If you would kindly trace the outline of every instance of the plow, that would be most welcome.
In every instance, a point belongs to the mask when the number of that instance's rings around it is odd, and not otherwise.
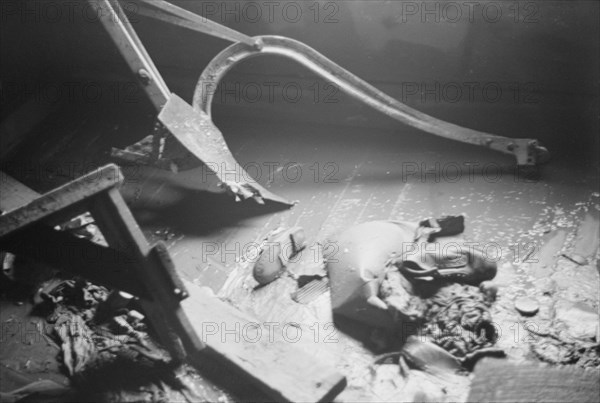
[[[393,98],[350,72],[307,45],[294,39],[278,36],[248,36],[163,0],[142,0],[136,13],[169,24],[210,35],[233,43],[211,60],[202,73],[196,86],[192,106],[170,91],[129,21],[118,0],[91,1],[115,44],[140,82],[157,111],[157,122],[154,132],[139,142],[123,149],[112,148],[112,156],[117,160],[145,164],[180,171],[204,165],[216,175],[222,188],[239,200],[251,199],[263,205],[265,200],[288,205],[292,202],[274,194],[252,179],[232,155],[221,132],[211,120],[211,107],[216,90],[221,80],[231,69],[245,60],[261,56],[277,56],[293,60],[339,88],[343,92],[358,101],[399,122],[436,136],[482,147],[513,156],[520,167],[533,167],[548,160],[550,153],[534,138],[509,138],[464,127],[429,116]]]

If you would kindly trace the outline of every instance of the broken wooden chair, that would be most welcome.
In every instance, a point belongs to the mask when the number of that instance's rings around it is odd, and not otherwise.
[[[203,359],[217,359],[242,373],[244,378],[261,389],[273,400],[306,402],[331,400],[345,387],[346,381],[334,368],[316,361],[294,345],[277,338],[263,337],[249,341],[246,337],[224,338],[224,333],[259,326],[259,322],[251,318],[192,283],[183,281],[178,276],[164,244],[149,245],[118,189],[124,179],[118,167],[111,164],[98,169],[45,194],[40,195],[6,174],[1,173],[0,226],[0,250],[38,260],[54,268],[67,271],[96,283],[127,292],[139,298],[146,315],[163,343],[176,360],[188,360],[193,363]],[[90,212],[108,244],[106,247],[54,228],[85,212]]]

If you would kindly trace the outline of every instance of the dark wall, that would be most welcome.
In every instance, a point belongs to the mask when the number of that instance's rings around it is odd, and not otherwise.
[[[304,42],[391,95],[423,111],[459,124],[508,136],[535,137],[574,152],[597,147],[599,74],[599,1],[480,1],[471,3],[438,1],[288,1],[266,2],[174,0],[176,4],[250,35],[268,34],[289,36]],[[96,80],[112,83],[135,80],[84,1],[2,0],[1,55],[2,99],[3,115],[20,103],[31,90],[52,83],[73,80],[84,84]],[[371,127],[398,127],[395,123],[350,100],[307,71],[286,60],[274,58],[261,58],[246,62],[225,79],[230,91],[216,94],[215,120],[236,116],[241,119],[264,118]],[[189,100],[198,76],[210,59],[227,45],[225,41],[132,15],[132,23],[173,90]],[[273,82],[279,83],[272,98],[268,91]],[[136,9],[136,3],[124,1],[126,9]],[[260,97],[249,91],[258,87],[263,91]],[[300,97],[294,92],[298,88],[303,92]]]

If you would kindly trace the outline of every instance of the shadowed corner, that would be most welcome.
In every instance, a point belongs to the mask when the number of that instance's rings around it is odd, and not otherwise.
[[[167,194],[174,194],[178,196],[175,200],[167,201],[152,197],[147,200],[136,200],[131,203],[132,212],[142,227],[148,226],[152,227],[166,225],[173,229],[189,235],[207,235],[218,229],[233,226],[246,219],[256,217],[268,215],[289,209],[289,205],[265,199],[265,204],[259,204],[251,198],[238,202],[227,193],[215,193],[203,190],[199,190],[171,183],[160,188]]]

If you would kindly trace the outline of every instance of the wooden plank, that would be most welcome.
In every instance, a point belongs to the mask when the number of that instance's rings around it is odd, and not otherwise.
[[[90,207],[90,211],[105,238],[109,245],[130,255],[135,263],[132,265],[139,282],[143,283],[148,292],[152,296],[152,300],[141,299],[142,308],[152,324],[160,339],[168,349],[174,359],[182,359],[184,355],[183,346],[191,355],[204,347],[195,333],[191,331],[186,318],[179,305],[179,295],[164,282],[164,272],[166,268],[162,266],[160,260],[150,258],[151,248],[119,192],[115,187],[98,195]]]
[[[267,326],[220,300],[205,288],[201,288],[190,282],[184,281],[190,297],[180,303],[195,331],[206,345],[207,352],[223,358],[231,366],[241,371],[256,385],[276,401],[311,402],[330,401],[346,387],[346,379],[330,365],[317,361],[295,346],[293,341],[301,330],[284,323],[278,323]]]
[[[79,212],[81,209],[81,204],[91,197],[118,185],[122,182],[123,178],[117,166],[113,164],[111,164],[94,171],[76,180],[49,192],[25,205],[13,210],[8,214],[0,215],[0,237],[21,228],[48,217],[60,211],[64,211],[70,209]]]
[[[600,402],[600,389],[598,383],[600,372],[596,369],[585,370],[575,367],[544,367],[533,364],[516,364],[510,363],[505,360],[489,359],[484,359],[476,366],[468,402],[475,402],[562,402]]]
[[[0,212],[5,213],[14,210],[27,204],[39,197],[41,195],[5,173],[0,171]]]
[[[163,280],[170,278],[168,270],[160,259],[148,259],[151,249],[116,187],[123,181],[118,166],[111,164],[45,194],[40,195],[12,178],[3,182],[2,194],[8,193],[6,205],[13,211],[0,217],[0,236],[3,248],[11,252],[35,258],[59,269],[69,271],[98,283],[126,291],[142,298],[141,302],[155,329],[167,347],[173,347],[174,338],[167,323],[176,324],[175,328],[192,351],[204,348],[194,333],[189,332],[186,319],[178,305],[179,296],[169,294],[173,292]],[[61,232],[55,231],[49,226],[36,224],[52,215],[65,218],[89,210],[99,228],[111,247],[106,248]],[[174,358],[182,358],[182,351],[170,348]],[[13,233],[24,227],[29,227],[30,231]]]

